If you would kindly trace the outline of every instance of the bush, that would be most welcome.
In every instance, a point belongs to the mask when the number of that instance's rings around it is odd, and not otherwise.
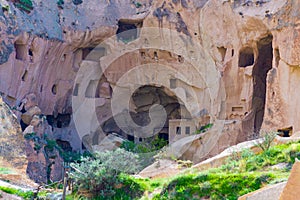
[[[255,145],[261,148],[263,152],[264,151],[268,150],[271,146],[278,133],[276,132],[267,132],[261,131],[263,132],[260,132],[261,137],[262,135],[263,140],[260,144],[259,142]]]
[[[127,151],[139,154],[142,154],[139,158],[141,164],[141,168],[139,169],[142,169],[152,164],[155,160],[154,156],[157,155],[158,151],[162,149],[163,147],[167,145],[168,142],[165,140],[156,136],[150,141],[146,141],[139,143],[135,144],[134,142],[130,141],[124,141],[120,147],[126,150]]]
[[[64,0],[58,0],[57,2],[57,6],[62,9],[64,4]]]
[[[97,196],[101,198],[109,198],[114,197],[121,188],[125,187],[124,182],[128,183],[128,177],[126,180],[122,174],[131,174],[135,173],[139,169],[138,156],[133,153],[126,151],[120,148],[118,150],[112,151],[101,152],[95,153],[94,157],[90,157],[82,158],[80,163],[72,163],[71,166],[76,170],[70,175],[74,179],[77,184],[79,191],[84,190],[90,192],[93,196]],[[138,188],[136,185],[134,188]]]
[[[31,0],[19,0],[19,2],[15,3],[15,6],[21,10],[26,12],[28,13],[32,12],[30,11],[33,10],[33,4]]]

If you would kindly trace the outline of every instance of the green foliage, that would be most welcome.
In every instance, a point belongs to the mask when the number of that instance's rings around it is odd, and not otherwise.
[[[193,163],[192,161],[188,160],[176,160],[176,162],[177,162],[179,166],[177,167],[182,168],[188,168],[192,167]]]
[[[63,8],[64,2],[64,0],[59,0],[57,1],[57,5],[59,8]]]
[[[210,173],[202,173],[198,175],[192,174],[178,177],[171,181],[168,186],[164,188],[161,194],[155,196],[153,199],[157,200],[160,199],[200,199],[205,197],[209,197],[211,199],[229,199],[235,200],[240,196],[250,192],[258,189],[264,184],[266,184],[273,180],[274,180],[275,176],[270,173],[257,173],[252,174],[246,173],[216,173],[218,174]]]
[[[269,147],[268,149],[256,155],[251,150],[246,149],[239,153],[233,153],[233,155],[226,160],[225,164],[218,168],[213,168],[199,174],[197,173],[187,173],[175,178],[168,184],[164,188],[160,194],[155,196],[154,199],[200,199],[206,197],[212,199],[237,199],[238,197],[250,192],[254,191],[266,184],[272,184],[284,181],[286,181],[289,175],[289,171],[296,158],[300,159],[300,142],[296,143],[278,145]],[[278,169],[271,167],[280,163],[286,164],[286,166]]]
[[[75,170],[71,175],[77,184],[79,190],[86,190],[95,196],[106,199],[116,197],[114,196],[121,192],[119,189],[130,185],[130,189],[135,189],[138,191],[132,191],[133,193],[126,192],[127,195],[139,194],[139,187],[134,183],[132,183],[134,179],[124,178],[123,173],[130,174],[137,172],[139,168],[138,156],[133,153],[126,151],[120,148],[114,151],[99,152],[94,155],[94,157],[90,157],[82,158],[80,163],[72,163],[71,165]]]
[[[259,147],[264,151],[268,150],[271,146],[275,138],[278,133],[276,132],[263,132],[263,130],[260,134],[262,137],[263,140],[260,144],[259,142],[255,145]]]
[[[53,151],[55,147],[56,149],[57,145],[57,144],[55,140],[51,140],[47,139],[46,141],[47,143],[45,147],[49,149],[47,150]]]
[[[37,137],[35,132],[31,132],[33,133],[28,133],[24,135],[24,137],[26,140],[30,140],[35,138],[36,137]]]
[[[138,8],[142,7],[142,4],[140,2],[136,1],[134,1],[133,4],[134,4],[136,8]]]
[[[0,174],[12,174],[15,172],[11,170],[12,169],[0,167]]]
[[[246,172],[259,171],[266,170],[267,168],[280,163],[286,163],[286,167],[282,169],[283,172],[287,171],[291,165],[295,162],[295,158],[300,159],[300,143],[294,143],[292,144],[285,144],[273,146],[264,151],[259,154],[255,155],[251,150],[246,149],[242,151],[239,155],[235,154],[227,159],[226,163],[219,168],[227,172]]]
[[[33,4],[31,0],[19,0],[19,2],[15,3],[15,6],[21,10],[26,12],[29,13],[30,13],[33,8]]]
[[[0,190],[4,192],[9,194],[13,194],[24,198],[25,199],[31,199],[33,196],[33,192],[31,191],[27,191],[27,192],[17,189],[7,187],[1,186],[0,185]]]
[[[213,125],[214,124],[211,123],[207,124],[203,126],[201,126],[199,130],[196,130],[195,134],[198,134],[203,133],[209,130]]]
[[[142,154],[139,158],[141,165],[141,169],[142,169],[151,164],[155,161],[154,157],[158,152],[160,150],[165,146],[166,146],[168,142],[165,140],[156,136],[154,138],[148,141],[144,141],[140,143],[135,144],[134,142],[130,141],[125,141],[121,144],[120,148],[122,148],[126,150],[127,151],[139,154]]]
[[[169,143],[165,140],[156,136],[150,141],[146,141],[139,143],[135,144],[134,142],[130,141],[124,141],[121,145],[120,147],[128,151],[136,153],[146,153],[155,152],[161,149]]]

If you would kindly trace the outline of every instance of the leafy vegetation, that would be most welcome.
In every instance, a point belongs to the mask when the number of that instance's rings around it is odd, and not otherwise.
[[[260,144],[259,142],[255,145],[259,147],[264,151],[268,150],[271,146],[275,138],[278,133],[276,132],[260,132],[261,137],[262,135],[262,140],[263,140]]]
[[[114,151],[98,152],[92,157],[81,158],[81,162],[75,163],[71,165],[75,170],[71,175],[77,184],[79,192],[82,191],[86,191],[94,196],[100,199],[105,199],[116,198],[120,195],[124,195],[129,198],[141,195],[143,190],[141,186],[134,181],[136,180],[125,174],[133,174],[139,170],[139,165],[138,156],[133,153],[126,151],[120,148]]]
[[[196,130],[195,134],[198,134],[203,133],[209,130],[213,125],[212,123],[208,123],[210,124],[205,124],[207,125],[202,126],[197,130]]]
[[[257,155],[250,150],[244,150],[239,154],[234,154],[229,158],[227,160],[225,164],[218,168],[210,169],[204,172],[188,171],[170,181],[168,185],[164,186],[163,191],[153,199],[198,199],[202,197],[209,197],[212,199],[236,199],[242,195],[256,190],[267,184],[271,184],[281,182],[287,180],[291,168],[296,158],[300,159],[300,142],[297,143],[283,144],[269,147],[268,149]],[[277,164],[281,164],[280,166],[276,167]]]
[[[31,191],[27,191],[27,192],[17,189],[6,187],[0,186],[0,190],[4,192],[9,194],[13,194],[24,198],[25,199],[31,199],[33,196],[33,192]]]
[[[58,0],[57,2],[57,6],[62,9],[64,4],[64,0]]]
[[[136,178],[130,174],[138,172],[141,168],[142,156],[156,152],[166,144],[158,138],[154,138],[152,142],[136,144],[127,141],[122,144],[122,147],[114,151],[100,152],[80,159],[71,165],[74,170],[70,175],[76,182],[75,186],[77,187],[74,193],[66,199],[85,199],[90,193],[94,199],[148,199],[152,196],[154,200],[163,199],[199,199],[204,198],[217,199],[236,199],[240,196],[258,189],[268,184],[273,184],[287,180],[292,166],[296,158],[300,159],[300,142],[272,146],[273,137],[270,137],[264,145],[262,153],[256,154],[252,150],[246,149],[238,153],[234,153],[226,161],[224,165],[204,171],[199,171],[195,169],[187,169],[177,176],[170,178],[151,179],[147,178]],[[51,140],[46,143],[51,148],[58,148],[56,142]],[[179,161],[177,162],[185,167],[190,167],[191,162],[185,161]]]
[[[236,199],[242,195],[258,189],[263,185],[268,183],[276,178],[272,173],[255,173],[251,174],[247,173],[201,173],[199,174],[190,174],[178,177],[169,183],[160,194],[155,196],[154,199],[199,199],[203,197],[208,197],[212,199]]]
[[[73,4],[75,5],[79,5],[83,3],[83,0],[72,0]]]
[[[148,142],[148,141],[135,144],[134,142],[130,141],[124,141],[121,146],[121,148],[134,153],[144,153],[155,152],[161,149],[169,143],[165,140],[157,136],[152,139],[152,140]]]
[[[138,154],[143,154],[139,156],[139,159],[141,164],[141,168],[143,168],[151,164],[155,161],[155,155],[157,155],[158,151],[168,144],[169,143],[165,140],[156,136],[148,141],[144,141],[140,143],[135,144],[134,142],[130,141],[124,141],[120,147],[121,148],[125,149],[127,151]]]
[[[15,5],[15,6],[21,10],[26,12],[29,13],[33,10],[33,5],[32,0],[20,0],[16,2]]]
[[[12,169],[0,167],[0,174],[13,174],[14,172]]]

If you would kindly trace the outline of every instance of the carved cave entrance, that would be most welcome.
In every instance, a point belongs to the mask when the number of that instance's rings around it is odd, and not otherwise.
[[[130,114],[133,120],[137,125],[144,126],[148,125],[150,123],[149,110],[153,105],[158,104],[162,105],[167,113],[167,118],[165,123],[162,129],[158,132],[158,137],[167,141],[169,141],[169,119],[190,119],[191,115],[183,104],[176,96],[173,92],[164,87],[159,87],[147,85],[139,88],[134,92],[131,98],[131,110]],[[131,141],[140,142],[144,141],[147,142],[152,140],[154,138],[136,138],[133,136],[125,133],[118,127],[113,118],[111,118],[102,124],[102,130],[107,134],[116,133],[126,139]]]
[[[258,51],[258,57],[253,69],[253,90],[252,109],[254,113],[254,125],[253,129],[255,135],[258,135],[261,128],[264,116],[265,105],[266,97],[266,80],[268,71],[272,68],[273,51],[272,42],[273,37],[270,34],[269,36],[262,39],[257,43]]]

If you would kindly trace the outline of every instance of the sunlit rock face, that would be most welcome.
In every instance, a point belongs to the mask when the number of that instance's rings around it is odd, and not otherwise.
[[[116,134],[123,138],[139,142],[158,134],[163,139],[193,137],[189,131],[194,127],[186,128],[191,121],[197,130],[210,123],[216,126],[203,135],[202,140],[185,139],[183,143],[177,143],[175,147],[180,149],[181,156],[197,162],[217,153],[231,145],[257,137],[261,129],[268,130],[299,131],[299,99],[296,88],[300,80],[299,67],[300,62],[299,49],[299,2],[287,0],[261,1],[219,1],[215,0],[201,1],[170,0],[164,1],[113,1],[73,1],[65,0],[63,5],[59,5],[54,1],[39,1],[35,0],[31,12],[24,12],[15,7],[12,2],[7,2],[8,8],[1,11],[1,41],[0,90],[4,95],[4,99],[10,106],[17,106],[26,95],[32,93],[36,94],[38,106],[52,128],[55,139],[69,143],[73,150],[90,149],[99,149],[102,140],[110,134]],[[179,128],[170,129],[168,120],[181,120]],[[180,127],[181,137],[175,137],[178,131]]]
[[[4,103],[0,96],[0,165],[3,169],[7,168],[8,169],[14,169],[14,175],[1,175],[1,178],[5,179],[10,180],[14,183],[18,178],[20,181],[20,183],[24,183],[25,176],[28,162],[26,156],[25,145],[25,141],[18,121],[12,110],[11,110],[5,102]]]

